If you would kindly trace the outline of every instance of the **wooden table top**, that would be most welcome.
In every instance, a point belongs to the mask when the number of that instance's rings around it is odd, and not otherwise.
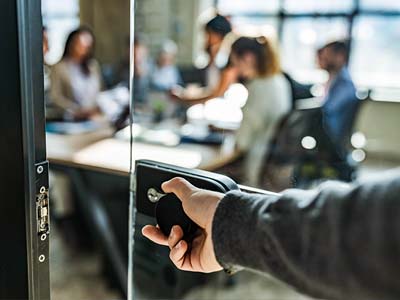
[[[75,167],[110,173],[129,177],[130,171],[131,150],[129,141],[113,138],[111,129],[107,128],[101,130],[89,133],[73,135],[47,134],[47,147],[48,159],[50,163],[64,166]],[[132,149],[132,156],[133,160],[146,159],[158,161],[188,168],[196,168],[212,171],[230,162],[234,157],[234,150],[233,143],[229,141],[222,146],[216,146],[193,144],[182,144],[172,147],[138,142],[134,142]]]

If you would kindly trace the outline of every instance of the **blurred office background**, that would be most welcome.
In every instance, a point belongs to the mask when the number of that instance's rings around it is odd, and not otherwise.
[[[399,165],[400,157],[399,119],[400,111],[400,5],[397,0],[267,0],[136,0],[134,13],[129,0],[42,0],[43,22],[48,39],[48,51],[44,58],[50,74],[63,55],[67,36],[80,26],[88,26],[95,37],[94,57],[100,66],[101,86],[96,97],[96,113],[76,122],[65,114],[48,120],[48,153],[52,168],[53,196],[56,206],[52,232],[51,257],[52,294],[55,299],[122,299],[126,296],[128,258],[128,232],[130,131],[127,126],[129,113],[133,114],[133,158],[147,158],[192,168],[199,168],[229,174],[235,147],[235,132],[240,126],[248,93],[246,80],[236,80],[225,92],[204,104],[188,105],[170,95],[178,92],[195,98],[209,93],[205,71],[211,59],[205,50],[205,24],[218,13],[230,20],[234,36],[264,36],[277,42],[282,69],[296,82],[291,87],[299,96],[287,117],[289,121],[274,136],[279,149],[270,155],[269,163],[261,167],[267,180],[259,183],[258,187],[275,190],[293,187],[311,188],[324,180],[337,179],[349,181],[360,179]],[[171,267],[163,250],[152,246],[136,235],[136,268],[133,272],[138,281],[136,286],[143,299],[161,298],[216,299],[303,299],[298,294],[269,279],[246,273],[233,278],[184,275]],[[352,122],[343,160],[346,176],[341,176],[343,168],[319,153],[322,142],[313,133],[296,136],[293,129],[299,119],[304,123],[308,117],[303,111],[315,108],[324,96],[329,74],[317,65],[317,51],[330,41],[345,40],[349,50],[348,67],[360,104]],[[131,82],[129,72],[132,49],[136,52],[135,77]],[[135,41],[130,39],[133,14],[134,18]],[[165,66],[169,68],[158,77],[153,75]],[[227,61],[230,43],[223,47]],[[175,79],[167,82],[162,74]],[[127,112],[131,100],[134,110]]]

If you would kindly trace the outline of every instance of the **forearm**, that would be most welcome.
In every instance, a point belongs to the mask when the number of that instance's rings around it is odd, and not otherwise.
[[[229,193],[219,204],[213,222],[213,238],[215,251],[218,259],[224,266],[237,265],[266,272],[295,287],[300,291],[318,297],[329,299],[398,299],[400,294],[400,272],[398,254],[400,247],[400,237],[396,231],[400,226],[400,205],[397,200],[400,190],[400,180],[396,176],[390,175],[384,181],[343,188],[333,188],[327,187],[319,191],[306,192],[297,190],[288,190],[278,197],[269,197],[249,195],[236,192]]]

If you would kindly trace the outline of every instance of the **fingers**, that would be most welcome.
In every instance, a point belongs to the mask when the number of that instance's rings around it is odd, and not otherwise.
[[[147,238],[153,242],[159,244],[159,245],[168,246],[168,237],[167,237],[162,233],[160,229],[154,226],[150,225],[146,225],[142,230],[142,234]]]
[[[197,188],[184,179],[179,177],[177,177],[163,183],[161,187],[165,193],[174,193],[182,202],[188,199],[194,192],[198,190]]]
[[[170,256],[169,254],[171,260],[177,268],[186,271],[201,271],[201,265],[199,260],[202,242],[202,236],[198,236],[193,240],[191,250],[189,250],[189,244],[183,239],[183,231],[181,227],[177,225],[173,226],[171,233],[169,237],[167,237],[161,232],[159,228],[151,225],[146,225],[148,226],[143,227],[142,232],[143,235],[152,241],[156,243],[170,248]],[[193,262],[193,254],[196,256]]]
[[[175,247],[178,243],[179,241],[183,239],[184,233],[181,227],[177,225],[173,226],[173,227],[169,236],[167,237],[163,234],[159,228],[151,225],[145,225],[142,230],[142,234],[147,238],[156,243],[160,245],[167,246],[171,249]]]
[[[181,240],[171,249],[170,254],[170,258],[171,260],[178,269],[185,270],[190,270],[185,262],[188,249],[188,245],[186,241],[182,240]]]
[[[177,245],[179,241],[183,239],[184,234],[182,229],[180,226],[176,225],[172,227],[171,232],[168,238],[168,245],[171,250]]]

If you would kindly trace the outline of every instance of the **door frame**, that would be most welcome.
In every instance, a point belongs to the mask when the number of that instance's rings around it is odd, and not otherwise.
[[[3,237],[0,249],[0,299],[28,299],[33,300],[50,299],[49,252],[48,165],[46,158],[44,99],[43,82],[42,23],[40,0],[5,0],[0,2],[0,35],[2,39],[0,46],[0,155],[2,161],[0,183],[2,194],[0,201],[0,226],[2,227]],[[40,220],[44,226],[40,228]]]

